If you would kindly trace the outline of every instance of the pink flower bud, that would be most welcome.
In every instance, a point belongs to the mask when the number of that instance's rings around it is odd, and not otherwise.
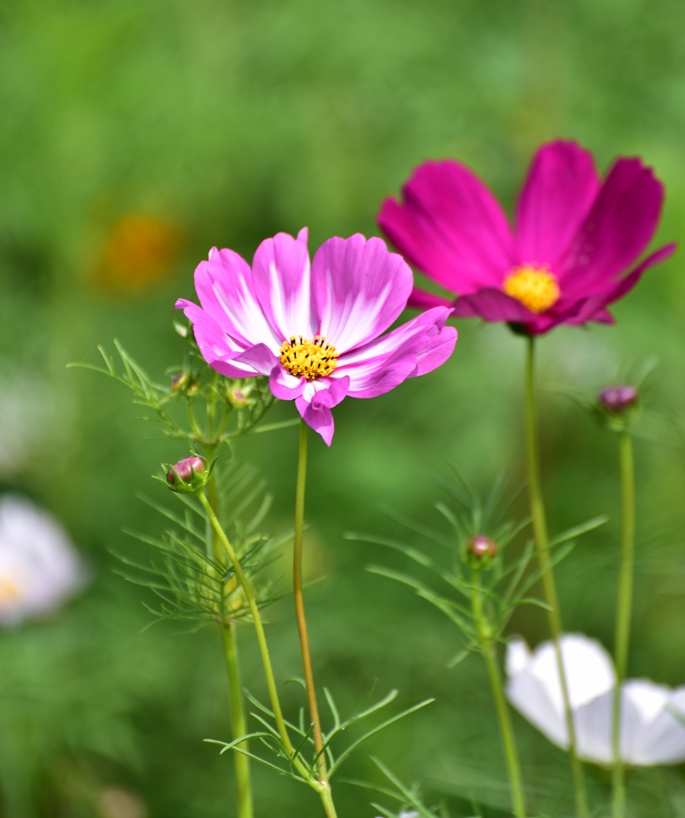
[[[192,455],[180,460],[170,467],[167,473],[167,483],[172,490],[187,493],[192,493],[197,491],[205,485],[208,475],[207,465],[204,459],[197,455]]]
[[[634,386],[628,385],[618,385],[605,388],[598,394],[598,400],[602,407],[613,414],[621,414],[626,410],[634,406],[638,400],[638,391]]]
[[[482,534],[478,534],[469,538],[466,543],[465,549],[467,561],[475,567],[488,567],[498,553],[498,547],[495,541],[488,537]]]

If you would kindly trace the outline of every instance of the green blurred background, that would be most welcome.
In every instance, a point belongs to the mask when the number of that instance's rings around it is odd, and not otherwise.
[[[140,418],[125,389],[104,378],[64,367],[68,361],[97,362],[96,345],[116,337],[156,377],[182,358],[184,346],[171,327],[176,296],[193,297],[192,270],[213,245],[231,247],[249,258],[263,237],[309,225],[312,249],[331,235],[374,234],[377,208],[424,158],[456,157],[474,167],[510,209],[537,144],[562,135],[592,148],[602,169],[617,155],[641,154],[666,183],[668,194],[657,242],[681,240],[685,218],[683,135],[685,123],[685,13],[677,0],[519,0],[342,0],[338,3],[127,0],[4,0],[0,6],[0,377],[1,488],[28,494],[62,520],[92,567],[94,579],[83,595],[53,620],[0,633],[0,814],[5,818],[181,818],[232,815],[231,761],[201,739],[228,737],[226,687],[217,635],[211,627],[191,635],[165,622],[146,632],[145,592],[118,578],[111,550],[142,550],[121,529],[156,531],[160,520],[134,497],[142,490],[168,500],[149,478],[159,465],[188,453]],[[480,491],[505,469],[514,487],[524,481],[521,404],[523,344],[503,327],[462,320],[456,354],[441,370],[373,401],[348,401],[336,409],[337,433],[330,451],[316,438],[311,446],[307,517],[310,578],[323,578],[307,592],[317,678],[350,710],[396,686],[402,707],[432,695],[437,703],[367,745],[405,780],[421,782],[431,803],[445,799],[453,816],[470,814],[469,796],[486,804],[484,815],[500,815],[506,800],[503,765],[484,669],[476,656],[451,671],[446,666],[461,638],[439,614],[405,589],[364,571],[367,563],[398,561],[376,547],[342,539],[348,529],[380,533],[390,527],[382,507],[438,524],[431,472],[447,477],[453,465]],[[685,283],[678,256],[653,271],[615,311],[617,326],[557,330],[541,344],[541,383],[590,393],[615,378],[618,367],[659,357],[648,406],[663,419],[637,447],[640,550],[631,674],[674,685],[685,683],[683,530],[685,478],[682,442]],[[611,643],[617,547],[616,441],[555,390],[542,395],[544,475],[553,531],[605,512],[610,524],[583,540],[559,571],[565,626]],[[566,757],[516,716],[525,773],[537,809],[559,817],[569,811]],[[283,530],[291,524],[296,447],[295,428],[243,441],[237,456],[257,464],[277,497],[271,524]],[[675,770],[634,773],[629,782],[639,815],[685,815],[685,779]],[[313,793],[288,781],[257,770],[257,814],[305,817],[322,812]],[[289,599],[271,609],[269,631],[281,680],[300,673]],[[368,792],[340,783],[337,798],[341,816],[374,816]],[[265,691],[246,627],[242,637],[246,685],[260,696]],[[528,612],[512,624],[534,644],[547,636],[542,616]],[[344,771],[349,778],[383,779],[362,750]],[[606,798],[607,777],[591,771],[594,798]],[[271,420],[290,418],[295,407],[284,403],[271,409]],[[285,698],[293,708],[300,694],[290,685]]]

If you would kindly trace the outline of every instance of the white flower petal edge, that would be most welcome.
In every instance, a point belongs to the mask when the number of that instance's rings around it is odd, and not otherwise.
[[[611,658],[600,643],[581,634],[566,634],[561,637],[560,644],[572,708],[578,755],[584,760],[600,764],[611,764],[613,759],[612,736],[612,722],[615,676]],[[685,762],[685,686],[674,690],[647,680],[629,680],[622,685],[621,728],[621,756],[626,765],[647,766]],[[567,749],[568,741],[560,683],[553,642],[544,642],[531,652],[523,640],[516,638],[509,643],[506,656],[507,682],[507,696],[514,707],[557,746]]]
[[[16,626],[25,620],[51,614],[86,582],[87,573],[66,532],[53,517],[24,498],[16,495],[6,495],[0,499],[0,626]]]

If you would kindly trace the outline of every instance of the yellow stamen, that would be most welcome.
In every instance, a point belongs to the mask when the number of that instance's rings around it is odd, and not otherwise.
[[[4,577],[0,576],[0,604],[16,602],[21,596],[21,587],[10,577]]]
[[[282,365],[296,377],[304,376],[307,380],[311,380],[330,375],[335,369],[337,365],[337,352],[335,347],[328,344],[322,336],[316,335],[312,342],[302,336],[293,336],[282,344],[279,358]]]
[[[518,300],[533,313],[541,313],[553,306],[558,300],[560,296],[560,290],[556,278],[546,266],[530,265],[525,265],[514,268],[504,282],[503,290],[506,294]]]

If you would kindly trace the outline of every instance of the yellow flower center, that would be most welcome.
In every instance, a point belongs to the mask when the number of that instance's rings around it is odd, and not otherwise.
[[[311,380],[330,375],[336,368],[338,354],[335,347],[328,344],[322,336],[316,335],[313,342],[301,336],[293,336],[281,346],[279,359],[282,365],[293,375],[297,377],[304,376],[307,380]]]
[[[503,291],[508,295],[518,300],[533,313],[542,313],[554,305],[560,297],[560,290],[556,278],[546,266],[524,265],[519,267],[515,267],[505,280],[503,286]]]
[[[4,603],[12,603],[17,601],[21,596],[21,587],[10,577],[4,577],[0,576],[0,605]]]

